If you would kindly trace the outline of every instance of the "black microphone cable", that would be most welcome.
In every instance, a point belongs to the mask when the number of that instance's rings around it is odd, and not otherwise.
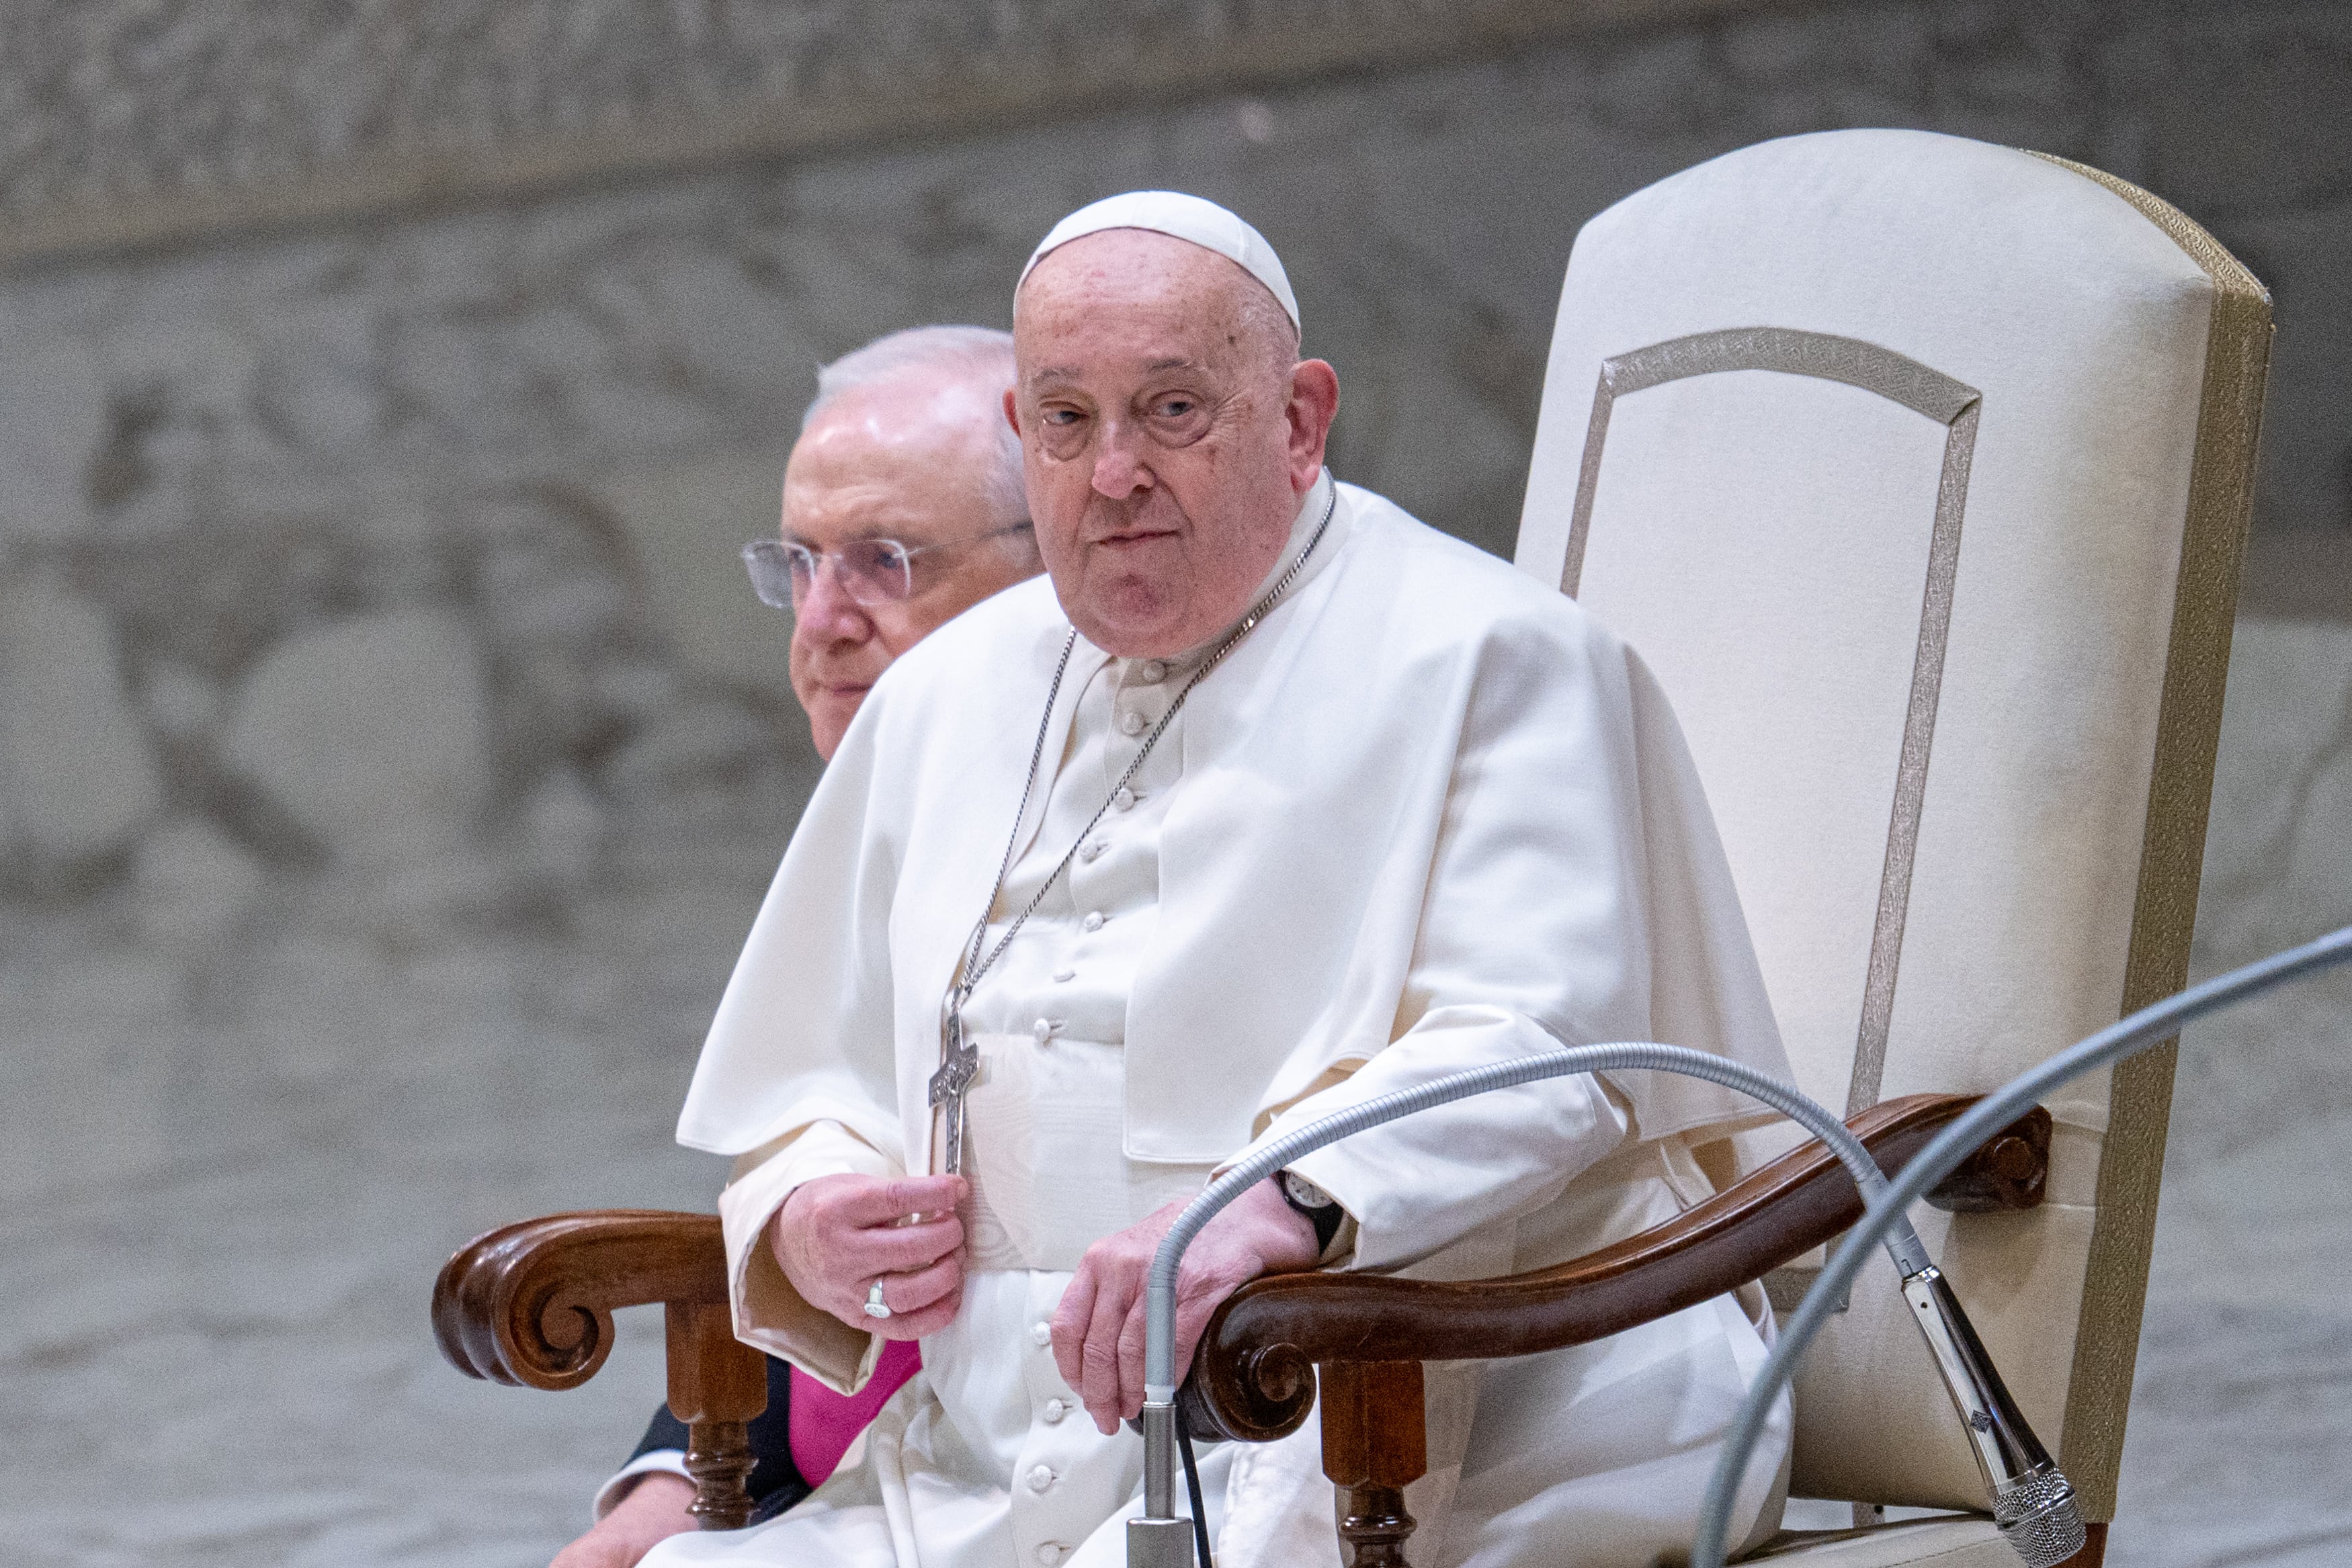
[[[1199,1568],[1214,1568],[1203,1496],[1196,1462],[1192,1435],[1180,1404],[1175,1415],[1175,1428],[1179,1451],[1190,1497]]]

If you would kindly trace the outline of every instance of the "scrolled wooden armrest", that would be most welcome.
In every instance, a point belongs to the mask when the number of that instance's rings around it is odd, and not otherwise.
[[[1437,1282],[1342,1272],[1288,1273],[1253,1281],[1222,1303],[1204,1330],[1182,1397],[1192,1431],[1247,1441],[1269,1441],[1297,1428],[1315,1402],[1314,1365],[1391,1364],[1523,1355],[1588,1343],[1672,1313],[1737,1288],[1833,1239],[1859,1219],[1863,1207],[1853,1183],[1824,1145],[1810,1142],[1668,1221],[1579,1259],[1529,1273],[1479,1281]],[[2039,1202],[2048,1148],[2048,1113],[2038,1109],[1995,1138],[1937,1192],[1959,1185],[1964,1207],[2025,1207]],[[1916,1095],[1883,1103],[1848,1122],[1882,1168],[1893,1173],[1977,1100],[1973,1096]],[[1980,1169],[1996,1147],[1995,1169]]]
[[[509,1385],[554,1390],[576,1387],[597,1373],[611,1351],[614,1309],[658,1303],[724,1305],[728,1299],[725,1256],[719,1220],[712,1216],[651,1210],[594,1210],[552,1215],[502,1227],[475,1239],[452,1255],[436,1281],[432,1315],[439,1348],[455,1367],[473,1376]]]
[[[760,1353],[736,1340],[731,1328],[725,1251],[719,1222],[712,1216],[651,1210],[596,1210],[547,1216],[491,1230],[457,1249],[438,1275],[432,1302],[436,1335],[446,1359],[467,1375],[505,1384],[554,1390],[576,1387],[599,1371],[614,1344],[613,1312],[620,1308],[659,1303],[667,1310],[667,1406],[689,1431],[685,1463],[698,1493],[689,1509],[704,1528],[740,1529],[753,1509],[745,1482],[754,1467],[746,1426],[767,1407],[765,1363]]]

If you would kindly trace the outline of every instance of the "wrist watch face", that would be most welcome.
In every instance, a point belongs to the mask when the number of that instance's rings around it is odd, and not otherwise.
[[[1331,1207],[1337,1201],[1317,1185],[1292,1171],[1286,1170],[1281,1173],[1285,1191],[1294,1205],[1306,1209],[1320,1209]]]

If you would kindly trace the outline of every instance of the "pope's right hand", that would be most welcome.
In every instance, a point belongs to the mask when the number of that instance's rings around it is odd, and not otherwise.
[[[854,1175],[816,1177],[794,1189],[768,1228],[770,1248],[787,1279],[803,1299],[856,1328],[892,1340],[914,1340],[938,1332],[952,1321],[960,1303],[963,1270],[963,1228],[955,1210],[969,1194],[968,1183],[960,1176],[892,1179]],[[866,1311],[871,1289],[878,1280],[890,1316],[877,1319]]]

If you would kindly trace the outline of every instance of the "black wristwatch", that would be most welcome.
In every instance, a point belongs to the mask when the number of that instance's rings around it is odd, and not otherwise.
[[[1274,1178],[1286,1204],[1311,1222],[1316,1235],[1318,1257],[1328,1249],[1345,1218],[1345,1210],[1329,1194],[1307,1179],[1286,1168],[1276,1173]]]

